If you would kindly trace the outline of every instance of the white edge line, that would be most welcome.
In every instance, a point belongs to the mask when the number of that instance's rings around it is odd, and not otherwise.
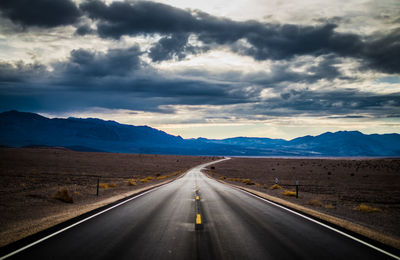
[[[102,211],[88,217],[73,224],[53,233],[32,243],[27,245],[8,254],[4,256],[0,257],[0,260],[2,260],[10,257],[35,245],[40,243],[50,238],[71,228],[89,220],[108,211],[113,209],[126,203],[132,200],[142,196],[148,193],[156,190],[164,186],[165,185],[161,185],[130,198],[121,202]],[[193,168],[188,170],[184,175],[188,174],[191,171],[196,169],[200,166],[200,169],[204,168],[212,164],[220,162],[224,160],[227,160],[231,158],[226,158],[216,161],[207,163],[193,167]],[[166,185],[170,183],[172,183],[171,182],[164,184]]]
[[[99,215],[111,210],[128,202],[132,200],[142,196],[148,193],[156,190],[160,188],[165,185],[161,185],[161,186],[151,189],[135,196],[121,202],[102,211],[88,217],[73,224],[53,233],[34,242],[12,252],[4,256],[0,257],[0,260],[2,260],[12,256],[31,247],[48,239],[71,228],[89,220]]]
[[[306,216],[298,212],[292,210],[284,206],[278,204],[269,200],[256,195],[244,190],[235,187],[234,188],[266,202],[290,212],[306,219],[322,226],[340,234],[358,242],[378,251],[391,257],[400,260],[400,257],[397,256],[384,250],[366,242],[351,235],[337,229],[321,222],[312,218]]]

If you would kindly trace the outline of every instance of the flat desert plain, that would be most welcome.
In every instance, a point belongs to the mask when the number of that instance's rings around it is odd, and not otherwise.
[[[128,154],[84,152],[76,152],[62,148],[0,148],[0,246],[2,246],[81,214],[114,201],[122,198],[120,194],[128,194],[152,185],[176,178],[187,170],[197,165],[217,159],[217,157]],[[97,186],[99,176],[99,196],[97,196]]]
[[[400,158],[356,158],[308,159],[276,158],[234,158],[208,167],[207,172],[213,177],[234,184],[257,190],[272,196],[276,197],[359,224],[387,235],[397,240],[400,239]],[[297,180],[299,187],[298,198],[295,197],[295,186]],[[278,185],[274,185],[278,180]]]

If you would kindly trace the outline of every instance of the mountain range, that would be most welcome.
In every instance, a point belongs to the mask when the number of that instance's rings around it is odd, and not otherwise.
[[[75,118],[62,119],[58,118],[50,119],[34,113],[10,111],[0,113],[0,146],[12,147],[55,146],[80,151],[95,151],[129,153],[196,155],[254,156],[386,156],[400,156],[400,134],[376,134],[366,135],[358,131],[342,131],[333,133],[329,132],[316,136],[305,136],[290,140],[263,138],[240,137],[223,139],[208,139],[204,138],[190,139],[184,139],[147,126],[137,126],[121,124],[114,121],[106,121],[99,119],[89,118],[85,119]]]

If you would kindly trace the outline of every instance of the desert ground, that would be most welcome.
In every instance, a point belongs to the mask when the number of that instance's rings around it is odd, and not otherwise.
[[[215,157],[101,153],[76,152],[62,148],[0,148],[0,247],[91,210],[122,198],[121,194],[130,194],[144,188],[177,178],[185,171],[199,164],[219,159]],[[233,184],[251,188],[275,197],[362,225],[397,239],[400,239],[400,158],[373,159],[369,158],[312,159],[308,158],[234,158],[209,167],[206,171],[211,177]],[[297,180],[299,184],[299,197],[296,199],[294,191]],[[99,179],[99,194],[97,197],[97,183]]]
[[[95,208],[120,199],[118,195],[127,193],[176,178],[187,170],[197,165],[216,159],[216,157],[130,154],[76,152],[62,148],[0,148],[0,247]],[[97,196],[97,183],[99,179],[99,196]]]
[[[367,158],[314,159],[253,158],[234,158],[209,167],[207,171],[210,176],[233,184],[251,188],[276,197],[282,198],[291,202],[350,221],[383,233],[396,239],[400,239],[400,158],[375,159]],[[295,197],[295,187],[297,179],[299,186],[298,198]],[[276,177],[279,185],[276,185]]]

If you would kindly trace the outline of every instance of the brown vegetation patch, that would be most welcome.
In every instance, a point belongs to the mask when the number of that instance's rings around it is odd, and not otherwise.
[[[296,191],[292,191],[286,190],[281,193],[286,196],[292,196],[293,197],[294,196],[295,198],[296,194]]]
[[[354,208],[354,210],[355,210],[366,213],[374,212],[378,212],[382,211],[378,208],[374,207],[364,204],[360,204],[360,205]]]
[[[309,200],[308,205],[314,206],[321,207],[323,206],[323,204],[320,200],[316,199],[314,199],[310,201]]]
[[[283,189],[280,185],[276,184],[273,185],[269,188],[272,190],[279,189]]]
[[[63,202],[69,203],[73,203],[73,197],[71,196],[66,188],[61,188],[63,189],[59,189],[54,195],[54,198],[59,200]]]

